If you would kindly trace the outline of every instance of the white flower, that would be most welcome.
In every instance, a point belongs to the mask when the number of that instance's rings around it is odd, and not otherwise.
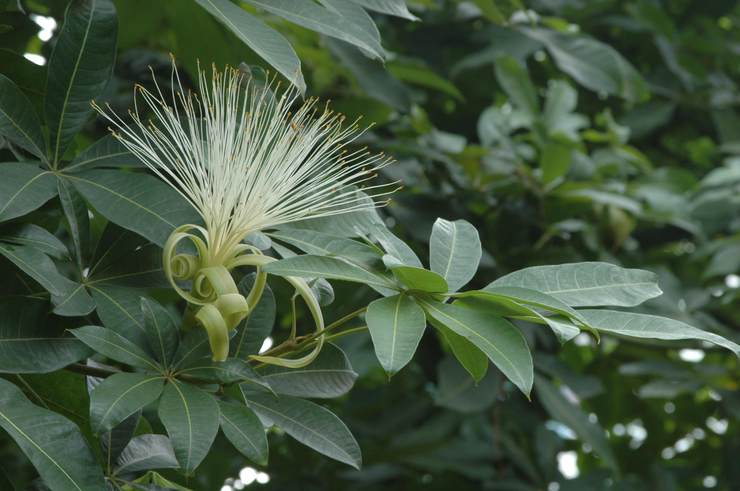
[[[314,97],[300,103],[295,89],[280,90],[280,83],[260,84],[242,71],[227,67],[223,74],[213,66],[211,79],[198,67],[200,96],[184,91],[173,60],[171,80],[172,90],[167,100],[155,80],[156,94],[137,84],[134,110],[129,112],[131,122],[127,123],[110,111],[92,105],[117,128],[111,130],[117,139],[161,178],[167,182],[192,204],[204,220],[209,248],[216,258],[228,256],[248,233],[311,217],[319,217],[372,208],[386,203],[369,200],[353,187],[374,177],[376,170],[390,163],[391,159],[381,154],[371,154],[365,148],[351,151],[346,150],[363,132],[356,123],[344,125],[344,116],[320,106]],[[366,187],[362,189],[372,197],[384,196],[394,192],[386,185]],[[152,120],[142,120],[138,111],[141,100],[152,112]]]

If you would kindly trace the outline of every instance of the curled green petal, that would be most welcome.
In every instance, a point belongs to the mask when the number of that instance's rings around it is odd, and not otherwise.
[[[228,330],[232,330],[236,328],[241,321],[246,317],[250,310],[247,300],[240,294],[236,293],[237,294],[230,294],[220,295],[214,304],[225,320]]]
[[[207,333],[212,354],[213,361],[225,361],[228,356],[229,350],[229,342],[228,329],[225,321],[221,313],[217,307],[212,304],[206,304],[197,312],[195,317]]]

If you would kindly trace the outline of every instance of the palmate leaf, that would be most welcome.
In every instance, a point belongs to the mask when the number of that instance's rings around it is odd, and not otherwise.
[[[290,368],[268,365],[259,371],[263,379],[275,393],[297,397],[318,398],[332,398],[339,397],[349,392],[353,386],[358,374],[353,370],[348,358],[340,348],[328,342],[323,348],[315,360],[305,367],[299,368]]]
[[[389,376],[394,374],[410,362],[417,348],[426,327],[426,319],[423,310],[414,299],[404,293],[376,300],[369,304],[366,316],[366,320],[378,360]]]
[[[28,246],[56,259],[60,259],[69,258],[69,252],[66,246],[55,236],[42,227],[29,223],[24,223],[4,230],[0,235],[0,241],[20,245]]]
[[[440,333],[451,349],[455,357],[466,371],[470,374],[473,379],[477,382],[483,379],[487,372],[489,363],[487,355],[464,337],[447,328],[442,324],[438,324],[434,326]]]
[[[123,146],[116,138],[111,135],[106,135],[80,152],[64,169],[66,173],[82,171],[95,168],[143,167],[144,165],[140,160]]]
[[[557,265],[536,266],[519,270],[504,276],[491,283],[488,287],[499,287],[508,286],[521,287],[545,293],[560,300],[571,307],[596,306],[618,306],[631,307],[662,294],[657,284],[657,278],[654,273],[635,269],[626,269],[608,263],[598,262],[583,262]]]
[[[152,469],[158,469],[177,468],[179,465],[174,453],[173,447],[170,441],[166,436],[157,434],[146,434],[133,437],[117,459],[114,471],[117,475]]]
[[[0,170],[2,174],[0,181],[0,221],[4,221],[24,215],[40,207],[57,194],[56,179],[51,172],[40,168],[34,163],[0,163]]]
[[[58,37],[49,62],[45,107],[46,120],[49,128],[51,155],[52,162],[56,163],[61,160],[69,144],[87,121],[92,111],[90,101],[100,95],[106,86],[111,75],[115,56],[117,35],[117,22],[115,6],[111,0],[74,0],[69,5],[65,13],[65,20]]]
[[[136,367],[147,369],[156,373],[160,372],[160,367],[157,363],[150,355],[137,345],[112,330],[103,327],[90,325],[70,330],[73,335],[98,352],[116,361]]]
[[[133,231],[162,246],[175,228],[186,223],[199,223],[200,219],[197,213],[192,207],[179,193],[157,178],[142,173],[126,172],[111,170],[90,170],[65,176],[87,201],[106,218],[120,226]]]
[[[267,465],[269,450],[265,430],[260,420],[253,410],[241,404],[220,401],[221,419],[221,428],[224,434],[237,450],[255,463],[261,465]]]
[[[705,341],[729,349],[740,357],[740,345],[711,332],[705,331],[673,319],[651,315],[620,311],[588,309],[579,311],[594,327],[600,331],[628,337],[647,338],[665,340],[684,340],[689,339]]]
[[[77,191],[68,183],[63,180],[58,180],[58,189],[59,199],[67,221],[67,226],[71,236],[78,265],[82,265],[89,255],[90,230],[89,212],[84,201]]]
[[[362,283],[385,288],[394,288],[392,280],[378,272],[369,271],[337,258],[308,255],[303,255],[284,259],[267,264],[263,269],[268,273],[280,276],[294,276],[308,278],[322,277],[323,278]]]
[[[172,381],[166,386],[160,401],[158,412],[159,417],[166,429],[172,443],[177,459],[184,471],[191,472],[198,466],[208,453],[217,434],[220,421],[220,413],[219,406],[213,396],[194,386],[177,381]]]
[[[105,483],[101,471],[77,426],[58,414],[31,404],[21,391],[11,383],[0,379],[0,427],[8,433],[29,458],[47,486],[53,491],[105,490]]]
[[[164,368],[170,367],[174,360],[175,353],[179,344],[179,330],[171,316],[167,310],[155,301],[141,297],[140,304],[144,319],[144,326],[149,349]]]
[[[27,297],[8,297],[0,301],[0,373],[44,373],[54,371],[85,358],[91,353],[90,349],[74,337],[63,336],[64,332],[47,319],[49,307],[48,301]]]
[[[14,82],[5,76],[0,74],[0,134],[16,145],[30,152],[42,160],[46,160],[46,144],[40,121],[31,103]]]
[[[301,63],[290,43],[277,31],[268,26],[259,19],[228,0],[196,0],[197,3],[223,24],[256,53],[265,60],[297,87],[301,93],[305,92],[306,86],[301,70]]]
[[[418,20],[415,16],[408,11],[405,0],[348,0],[370,10],[411,20]]]
[[[269,12],[284,18],[289,21],[318,32],[350,43],[362,49],[374,58],[383,59],[386,55],[377,37],[337,12],[323,7],[311,0],[247,0],[252,4]]]
[[[94,433],[99,434],[111,430],[130,416],[159,397],[164,387],[164,377],[159,375],[152,375],[137,373],[117,373],[103,380],[90,394],[90,423]]]
[[[482,254],[482,250],[478,232],[471,224],[464,220],[449,221],[439,218],[434,223],[430,240],[430,269],[444,277],[448,285],[448,291],[454,292],[469,282],[476,273]]]
[[[530,351],[526,341],[521,332],[508,321],[489,312],[460,307],[455,305],[424,301],[421,304],[427,314],[428,320],[434,325],[440,324],[468,340],[487,355],[488,357],[525,395],[529,396],[533,381],[533,363]]]
[[[344,423],[328,409],[306,400],[287,396],[276,397],[272,395],[248,392],[244,394],[249,407],[253,409],[266,425],[276,425],[298,441],[320,453],[358,469],[361,465],[361,453],[358,444]]]
[[[408,266],[404,264],[393,256],[385,255],[383,261],[387,268],[392,272],[395,277],[402,285],[410,290],[414,290],[431,293],[444,293],[448,291],[448,286],[446,280],[440,275],[434,272],[420,267]]]

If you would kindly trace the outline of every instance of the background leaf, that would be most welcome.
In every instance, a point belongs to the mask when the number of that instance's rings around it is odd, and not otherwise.
[[[117,20],[114,4],[109,0],[76,0],[70,3],[65,14],[65,19],[49,62],[45,109],[46,119],[50,135],[51,160],[56,164],[62,159],[69,144],[76,134],[84,125],[92,112],[90,101],[100,95],[108,82],[112,71],[115,55],[117,32]]]
[[[58,414],[31,404],[17,387],[4,380],[0,380],[0,425],[15,441],[32,462],[39,473],[52,491],[78,491],[82,489],[105,489],[103,476],[91,452],[79,430],[74,424]]]

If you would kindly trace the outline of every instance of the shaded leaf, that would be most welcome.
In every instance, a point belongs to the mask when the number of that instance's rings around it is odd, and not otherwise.
[[[163,435],[153,434],[147,434],[134,437],[128,444],[122,452],[116,462],[115,474],[121,474],[152,469],[156,469],[177,468],[179,465],[174,453],[170,439]]]
[[[426,328],[426,320],[423,309],[418,305],[414,299],[402,293],[394,296],[376,300],[369,304],[366,316],[366,320],[375,349],[376,355],[382,366],[389,375],[393,375],[411,361]]]
[[[40,121],[31,103],[15,83],[4,75],[0,74],[0,134],[15,144],[30,152],[42,160],[46,160],[46,144]]]
[[[105,490],[105,484],[102,473],[77,426],[58,414],[31,404],[19,389],[7,381],[0,379],[0,425],[15,441],[27,456],[46,483],[50,485],[53,491]]]
[[[248,404],[260,417],[266,425],[276,425],[298,441],[324,455],[359,469],[361,462],[361,453],[358,444],[344,423],[333,413],[321,406],[306,400],[287,396],[276,397],[266,394],[251,394],[244,394]]]
[[[288,368],[271,365],[266,365],[260,372],[263,378],[276,393],[298,397],[317,398],[333,398],[341,396],[349,392],[357,377],[357,373],[353,370],[348,358],[340,348],[330,343],[324,346],[316,359],[307,366],[300,368]]]
[[[31,163],[1,163],[0,167],[3,177],[0,181],[0,222],[24,215],[39,208],[57,194],[56,179],[51,172],[43,170]]]
[[[266,465],[268,460],[268,444],[264,428],[259,418],[251,409],[241,404],[231,403],[220,401],[221,419],[221,428],[224,434],[237,450],[255,463],[261,465]]]
[[[164,385],[164,377],[137,373],[117,373],[103,380],[90,394],[90,421],[93,432],[99,434],[110,430],[143,407],[156,400],[162,392]]]
[[[43,300],[25,297],[9,297],[0,302],[0,372],[9,373],[43,373],[55,371],[87,357],[92,351],[76,338],[61,336],[65,332],[47,320],[48,302]]]
[[[158,415],[167,430],[179,463],[186,472],[192,471],[198,466],[208,453],[218,431],[220,419],[220,411],[216,400],[209,394],[194,386],[177,381],[173,381],[166,386],[159,405]]]
[[[480,239],[477,230],[471,224],[464,220],[449,221],[439,218],[434,223],[430,240],[430,269],[444,277],[448,285],[448,291],[452,292],[456,291],[470,281],[476,273],[482,254]]]
[[[531,354],[525,339],[519,330],[506,320],[493,314],[441,303],[433,303],[424,301],[422,305],[427,314],[429,321],[433,324],[441,324],[465,338],[485,353],[494,364],[526,395],[530,393],[533,381],[533,364]]]
[[[90,101],[99,96],[106,86],[111,75],[115,56],[117,35],[117,21],[115,7],[111,0],[76,0],[70,3],[65,13],[65,19],[56,41],[49,63],[45,105],[46,122],[49,129],[52,162],[60,162],[69,144],[87,121],[92,111]]]
[[[116,361],[138,367],[159,372],[160,368],[154,360],[140,347],[110,329],[91,325],[70,330],[74,336],[98,352]]]
[[[265,60],[296,86],[301,93],[305,92],[306,87],[301,70],[301,63],[290,43],[278,32],[265,24],[259,19],[227,0],[196,0],[196,2],[223,24],[256,53]]]
[[[615,306],[635,306],[662,293],[657,284],[657,278],[654,273],[635,269],[626,269],[608,263],[598,262],[583,262],[557,265],[529,267],[506,275],[493,282],[488,286],[511,286],[527,288],[548,294],[573,307],[610,305]]]

